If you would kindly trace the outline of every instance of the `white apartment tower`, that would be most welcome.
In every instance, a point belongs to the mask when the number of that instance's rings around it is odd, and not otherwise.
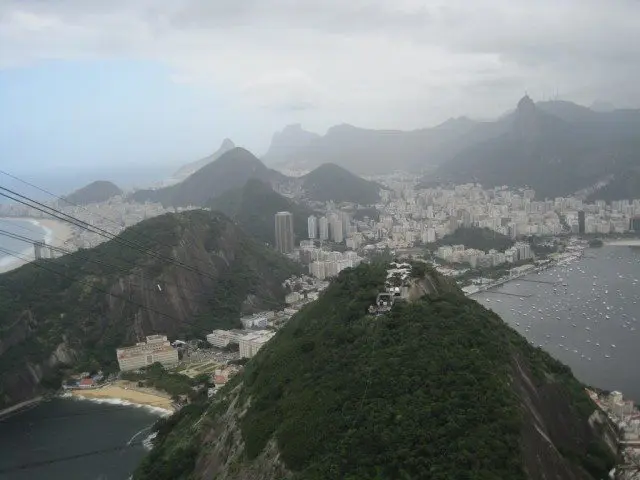
[[[317,219],[318,218],[313,215],[312,215],[308,217],[308,237],[309,239],[313,239],[317,238],[318,228],[318,223]]]
[[[328,240],[329,238],[329,223],[328,219],[324,216],[320,217],[318,222],[319,228],[319,239],[322,240]]]
[[[341,216],[337,214],[332,214],[330,218],[330,224],[331,238],[333,242],[337,243],[341,243],[344,241],[343,226],[343,221]]]

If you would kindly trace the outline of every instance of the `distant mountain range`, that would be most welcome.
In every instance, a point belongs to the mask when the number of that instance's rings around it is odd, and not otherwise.
[[[241,199],[240,192],[250,180],[258,180],[268,185],[287,186],[290,190],[299,192],[301,197],[309,201],[323,201],[348,202],[366,205],[378,202],[380,185],[361,178],[345,169],[334,164],[323,165],[303,177],[288,177],[274,170],[267,168],[261,161],[248,151],[239,146],[224,153],[218,158],[206,164],[181,182],[164,188],[139,190],[131,194],[131,199],[138,202],[152,201],[161,203],[166,207],[207,206],[214,197],[219,202],[231,204],[234,198]],[[257,192],[265,194],[264,189]],[[273,205],[284,203],[279,201]],[[255,187],[260,184],[252,183]]]
[[[618,183],[622,187],[608,193],[610,198],[636,198],[640,193],[633,182],[621,181],[635,172],[640,163],[640,110],[618,110],[610,112],[599,112],[568,102],[553,101],[535,104],[527,95],[520,101],[515,111],[496,123],[506,126],[506,131],[498,136],[466,148],[450,160],[439,167],[434,176],[428,176],[429,180],[460,182],[478,182],[487,187],[506,185],[516,187],[529,186],[535,189],[539,198],[549,198],[570,194],[589,187],[607,178]],[[591,196],[598,198],[597,190]]]
[[[122,195],[122,190],[117,186],[111,182],[107,181],[95,181],[81,188],[66,196],[63,199],[72,204],[81,205],[87,205],[93,203],[97,203],[106,201],[115,196]]]
[[[270,149],[263,158],[268,165],[300,169],[312,169],[324,163],[334,163],[361,175],[387,173],[394,170],[419,170],[445,162],[465,147],[500,133],[499,126],[490,123],[477,122],[464,117],[449,120],[436,127],[411,131],[389,130],[375,130],[360,128],[345,124],[333,127],[323,136],[304,131],[299,125],[287,127],[281,132],[274,135]]]
[[[244,187],[228,191],[208,202],[207,207],[223,213],[236,221],[241,228],[253,238],[263,243],[275,245],[274,232],[274,215],[280,211],[288,211],[293,214],[295,242],[307,238],[307,218],[315,212],[305,206],[297,203],[275,192],[270,185],[257,179],[250,179]]]
[[[532,186],[542,198],[595,190],[590,198],[620,199],[640,197],[640,110],[618,109],[605,102],[595,102],[591,108],[564,101],[549,101],[534,103],[527,95],[513,111],[508,112],[495,121],[477,121],[464,117],[449,120],[435,127],[410,131],[365,129],[347,125],[332,126],[323,137],[304,130],[300,125],[290,126],[275,135],[268,153],[263,158],[268,164],[293,169],[312,169],[322,164],[333,163],[359,174],[389,173],[394,170],[421,171],[435,171],[435,175],[429,174],[424,179],[433,183],[477,181],[488,187],[499,185]],[[613,187],[599,189],[609,181]]]

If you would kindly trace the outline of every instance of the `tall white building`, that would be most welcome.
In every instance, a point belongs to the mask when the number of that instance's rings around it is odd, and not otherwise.
[[[317,238],[318,228],[317,216],[312,215],[308,217],[308,237],[309,239],[313,239]]]
[[[330,224],[331,240],[336,243],[341,243],[344,241],[343,226],[343,221],[341,215],[337,214],[332,214],[330,217]]]
[[[318,222],[319,226],[319,239],[322,240],[328,240],[329,238],[329,222],[327,218],[328,217],[322,216],[324,217],[320,217]]]

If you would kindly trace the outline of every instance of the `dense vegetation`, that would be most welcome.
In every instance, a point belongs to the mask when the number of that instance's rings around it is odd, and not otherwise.
[[[0,276],[0,407],[28,394],[24,384],[34,381],[26,365],[42,365],[60,345],[66,345],[71,357],[69,361],[81,370],[116,369],[115,347],[136,342],[142,335],[155,333],[202,336],[213,329],[237,326],[241,313],[282,305],[285,293],[280,283],[300,268],[249,238],[226,217],[216,212],[191,211],[180,214],[168,214],[148,220],[126,230],[119,239],[136,242],[142,252],[112,241],[53,260],[42,260]],[[57,372],[45,370],[45,380],[51,374],[51,386],[59,385]],[[177,259],[192,270],[166,261],[168,257]],[[163,258],[146,255],[144,251],[151,251]]]
[[[442,478],[523,478],[518,456],[512,453],[519,431],[519,417],[514,395],[503,380],[509,373],[509,352],[504,348],[504,339],[488,328],[473,309],[448,296],[414,305],[397,305],[390,315],[374,318],[362,314],[383,279],[384,269],[371,267],[340,278],[320,302],[301,313],[264,354],[248,365],[245,377],[246,393],[253,400],[242,425],[249,457],[257,456],[271,435],[276,434],[283,461],[303,478]]]
[[[263,243],[275,245],[275,236],[274,218],[276,213],[280,211],[290,211],[293,215],[293,224],[296,243],[303,239],[308,238],[307,219],[314,211],[283,196],[273,190],[268,184],[256,179],[250,179],[243,188],[229,191],[209,202],[207,206],[213,210],[221,211],[238,222],[241,228],[253,238]]]
[[[185,375],[169,372],[159,363],[155,363],[139,373],[135,372],[122,372],[121,377],[126,380],[138,382],[142,382],[145,386],[152,387],[167,393],[173,397],[177,397],[184,395],[192,399],[196,398],[197,394],[193,387],[197,385],[197,381]]]
[[[248,151],[240,147],[236,147],[224,153],[217,159],[208,164],[178,184],[154,190],[139,190],[132,195],[132,199],[139,202],[152,201],[161,203],[165,206],[204,206],[209,200],[222,194],[227,191],[243,187],[249,179],[254,178],[269,181],[283,176],[277,172],[269,169],[258,159]]]
[[[492,249],[503,251],[513,246],[514,242],[511,238],[487,228],[473,227],[460,227],[453,233],[445,236],[434,244],[429,245],[435,250],[438,246],[447,245],[463,245],[467,248],[473,248],[487,252]]]
[[[65,200],[72,204],[82,205],[103,202],[115,196],[120,195],[123,193],[121,189],[111,182],[107,181],[95,181],[82,188],[77,190],[65,197]]]
[[[595,478],[603,478],[613,459],[596,436],[588,434],[587,418],[595,408],[568,368],[529,344],[490,311],[459,293],[442,277],[433,278],[438,294],[410,303],[397,303],[389,314],[374,317],[365,313],[386,278],[386,265],[377,263],[343,271],[318,301],[305,307],[246,365],[239,399],[240,415],[244,452],[240,462],[251,463],[275,437],[280,457],[295,479],[455,479],[527,479],[522,453],[525,422],[548,421],[549,412],[541,411],[544,421],[530,418],[513,383],[515,361],[528,370],[544,398],[552,398],[568,426],[568,439],[557,444],[564,461],[587,470]],[[173,452],[187,441],[183,434],[171,439],[173,431],[162,439],[162,448]],[[226,401],[215,400],[205,413],[209,422],[226,409]],[[200,444],[208,428],[190,430],[192,444]],[[414,265],[411,276],[435,275],[430,267]],[[194,460],[174,478],[187,478],[198,463]],[[186,431],[189,422],[179,422],[175,431]],[[199,448],[198,458],[206,457],[210,447]],[[169,478],[162,472],[154,471],[158,478]],[[226,425],[211,426],[223,432]],[[168,460],[154,455],[156,462]]]
[[[381,186],[374,182],[368,181],[333,163],[328,163],[320,166],[303,177],[303,185],[307,198],[314,201],[320,201],[349,202],[364,205],[376,204],[379,200],[379,191]]]
[[[133,477],[137,480],[147,479],[152,480],[175,480],[184,478],[193,470],[200,446],[195,440],[199,431],[196,424],[206,408],[206,403],[198,402],[186,406],[170,417],[159,420],[154,427],[157,434],[153,449],[140,465]]]

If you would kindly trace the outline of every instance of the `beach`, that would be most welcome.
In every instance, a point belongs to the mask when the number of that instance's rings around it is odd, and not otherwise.
[[[171,398],[165,393],[149,388],[138,388],[135,383],[124,381],[118,381],[100,388],[80,390],[72,390],[72,395],[76,397],[93,400],[110,400],[121,403],[127,402],[133,404],[142,405],[172,412],[174,411]]]
[[[54,219],[34,218],[21,218],[13,217],[11,218],[2,218],[0,220],[11,221],[19,221],[31,223],[33,225],[44,230],[44,242],[49,245],[62,248],[69,248],[68,242],[72,236],[72,227],[68,223]],[[3,257],[0,263],[0,274],[17,268],[34,260],[35,255],[33,247],[25,243],[25,248],[20,253],[21,258],[7,256]],[[16,234],[32,237],[27,233],[19,229],[15,230]]]

